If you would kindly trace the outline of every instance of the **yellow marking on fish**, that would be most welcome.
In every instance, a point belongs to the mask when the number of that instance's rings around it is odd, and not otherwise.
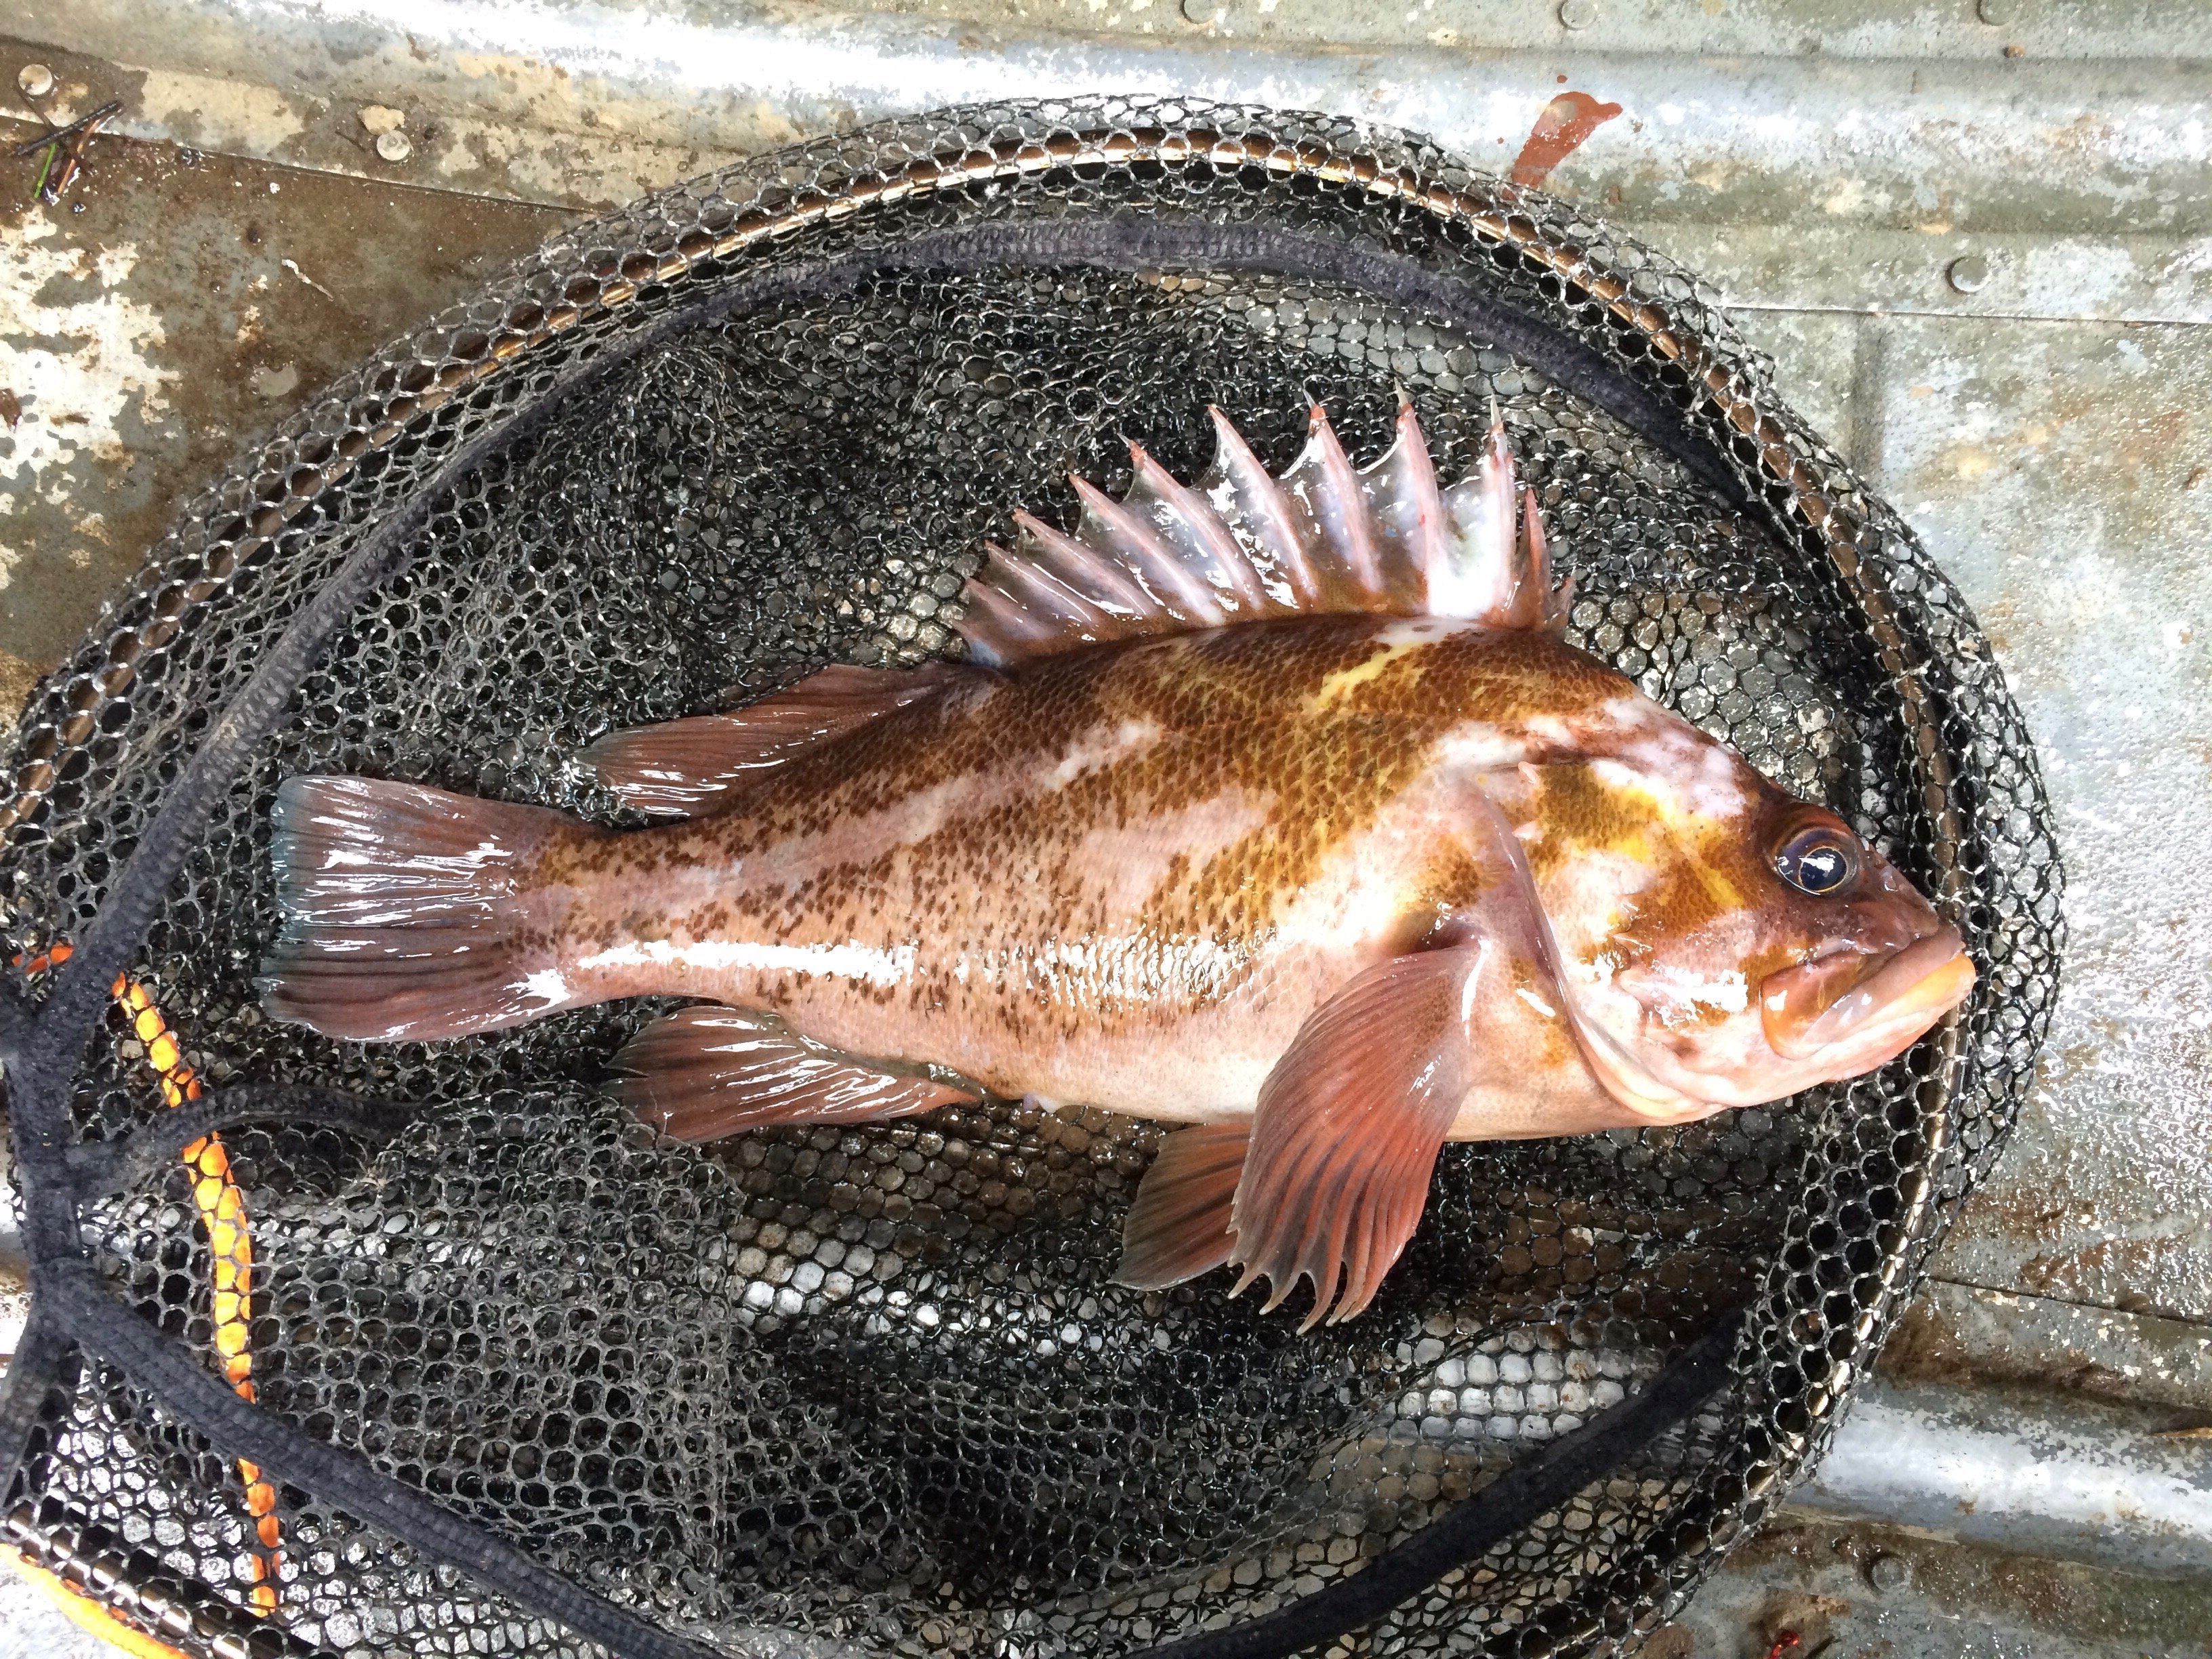
[[[1742,907],[1747,902],[1740,888],[1719,868],[1703,858],[1692,858],[1686,861],[1717,908],[1724,909]]]
[[[1708,900],[1717,908],[1736,908],[1747,902],[1742,891],[1723,871],[1698,850],[1717,829],[1713,820],[1686,807],[1673,792],[1656,792],[1643,775],[1608,762],[1599,761],[1589,766],[1592,781],[1618,804],[1617,830],[1602,843],[1603,848],[1656,871],[1662,861],[1662,849],[1654,847],[1652,834],[1655,826],[1673,845],[1674,861],[1699,884]]]
[[[1311,712],[1324,713],[1350,696],[1362,686],[1376,681],[1400,659],[1422,650],[1433,641],[1425,638],[1394,639],[1384,636],[1374,653],[1352,667],[1336,671],[1326,676],[1307,704]]]

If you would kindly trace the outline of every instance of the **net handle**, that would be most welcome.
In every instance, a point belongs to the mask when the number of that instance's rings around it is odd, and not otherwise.
[[[637,1659],[709,1659],[710,1651],[548,1570],[501,1540],[443,1510],[349,1452],[317,1442],[225,1387],[185,1344],[150,1326],[111,1291],[88,1255],[76,1217],[94,1183],[71,1152],[70,1087],[76,1066],[100,1024],[107,987],[129,966],[169,890],[250,757],[282,720],[294,693],[360,605],[409,563],[414,538],[461,479],[541,427],[561,407],[655,346],[702,325],[849,294],[871,277],[891,272],[1081,265],[1139,272],[1173,264],[1344,284],[1432,315],[1455,329],[1490,339],[1674,456],[1733,506],[1752,499],[1728,457],[1695,427],[1691,392],[1672,402],[1577,338],[1403,252],[1312,230],[1121,213],[1084,218],[995,222],[945,229],[740,278],[562,365],[528,407],[488,423],[369,531],[337,572],[306,602],[221,714],[168,793],[37,1013],[21,1021],[20,995],[0,1000],[0,1024],[36,1315],[149,1389],[170,1415],[319,1500],[386,1528],[430,1559],[463,1569],[520,1606]],[[56,1342],[46,1363],[13,1366],[0,1393],[0,1467],[17,1476],[69,1345]],[[1623,1420],[1608,1416],[1552,1448],[1546,1469],[1606,1468],[1679,1420],[1662,1401]],[[1454,1563],[1414,1580],[1427,1556],[1418,1553],[1364,1593],[1402,1601]]]

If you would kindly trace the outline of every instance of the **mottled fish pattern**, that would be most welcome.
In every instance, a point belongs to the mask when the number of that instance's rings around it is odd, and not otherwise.
[[[1901,1051],[1962,999],[1973,981],[1957,931],[1832,814],[1780,793],[1736,756],[1558,636],[1563,611],[1535,500],[1520,490],[1502,425],[1469,479],[1440,489],[1410,406],[1386,455],[1356,471],[1318,408],[1298,463],[1273,478],[1224,418],[1214,467],[1186,486],[1135,449],[1133,486],[1118,502],[1078,479],[1082,520],[1065,532],[1024,515],[963,597],[969,660],[913,672],[833,668],[750,708],[611,735],[587,757],[625,800],[674,823],[615,833],[544,811],[369,779],[295,778],[279,791],[275,852],[287,922],[263,981],[270,1012],[337,1036],[383,1041],[449,1038],[622,997],[672,994],[701,1001],[647,1028],[620,1058],[621,1088],[648,1121],[691,1140],[782,1122],[876,1121],[991,1092],[1084,1103],[1175,1123],[1125,1226],[1124,1282],[1164,1285],[1228,1263],[1271,1285],[1271,1308],[1309,1280],[1314,1320],[1364,1309],[1417,1224],[1441,1145],[1686,1121],[1867,1070]]]

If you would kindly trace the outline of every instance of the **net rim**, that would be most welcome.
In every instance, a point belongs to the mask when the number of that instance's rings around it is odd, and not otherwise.
[[[1868,538],[1903,528],[1830,496],[1813,473],[1798,433],[1768,410],[1776,400],[1763,381],[1751,388],[1712,346],[1583,249],[1564,248],[1546,239],[1524,210],[1546,198],[1512,185],[1452,182],[1366,149],[1345,153],[1310,141],[1292,146],[1267,140],[1260,118],[1295,124],[1297,112],[1232,111],[1212,133],[1099,126],[1048,137],[981,143],[957,155],[916,161],[898,174],[864,180],[846,195],[799,194],[780,210],[738,215],[718,234],[702,228],[635,252],[561,284],[558,300],[527,299],[510,306],[503,328],[465,320],[466,305],[405,337],[420,362],[437,342],[449,360],[441,370],[412,377],[372,367],[308,407],[228,476],[233,480],[269,476],[323,433],[340,428],[366,440],[353,453],[333,443],[323,459],[281,471],[220,521],[201,520],[207,544],[228,546],[232,573],[246,568],[319,494],[348,477],[368,453],[422,433],[438,412],[538,357],[575,331],[642,305],[653,318],[622,342],[631,356],[696,324],[742,276],[749,254],[791,246],[823,229],[943,192],[971,191],[1065,167],[1167,166],[1249,167],[1359,192],[1366,201],[1412,210],[1485,245],[1544,266],[1559,284],[1561,305],[1597,305],[1615,331],[1632,331],[1682,376],[1672,394],[1681,420],[1747,477],[1742,492],[1785,537],[1793,506],[1805,529],[1796,540],[1809,552],[1815,540],[1866,617],[1901,695],[1897,715],[1913,740],[1904,750],[1923,800],[1942,802],[1930,826],[1942,903],[1962,903],[1967,886],[1939,706],[1911,669],[1912,629],[1867,568]],[[169,878],[154,884],[162,854],[178,865],[198,839],[182,816],[143,838],[126,874],[113,885],[100,921],[105,925],[147,858],[145,918],[127,939],[120,925],[94,931],[35,1016],[19,993],[0,1003],[0,1043],[6,1050],[27,1202],[25,1226],[46,1307],[70,1304],[72,1269],[56,1274],[72,1224],[56,1207],[73,1185],[65,1111],[69,1062],[93,1033],[103,988],[125,965]],[[1917,1176],[1911,1214],[1899,1219],[1900,1249],[1884,1253],[1893,1296],[1910,1289],[1940,1201],[1936,1168],[1952,1153],[1946,1102],[1964,1066],[1958,1013],[1948,1023],[1938,1074],[1923,1091],[1923,1118],[1937,1128],[1926,1176]],[[630,210],[568,234],[485,286],[486,295],[508,295],[561,274],[568,247],[651,222],[657,204],[690,199],[733,178],[768,176],[778,157],[767,157],[651,198]],[[22,823],[72,750],[97,728],[98,697],[45,726],[52,737],[40,754],[37,699],[26,714],[15,798],[0,812],[0,835]],[[107,636],[106,674],[167,641],[221,591],[225,574],[205,592],[158,586],[125,602],[118,620],[137,603],[145,616]],[[267,671],[232,701],[193,762],[194,773],[228,750],[240,758],[282,714],[283,697],[258,696],[290,671]],[[1745,1480],[1746,1496],[1756,1498],[1802,1462],[1850,1377],[1848,1369],[1832,1387],[1812,1390],[1805,1429],[1774,1447]],[[495,449],[514,442],[519,424],[556,407],[574,386],[495,422],[413,491],[412,502],[426,503]],[[389,570],[375,569],[374,535],[294,623],[289,642],[312,613],[331,613],[325,639]],[[12,1376],[0,1415],[0,1454],[19,1451],[21,1395]],[[46,700],[82,703],[103,678],[80,671],[58,679]],[[602,352],[584,363],[583,377],[605,373],[622,354]],[[163,553],[190,532],[186,524],[155,547],[150,571],[161,570]],[[1589,247],[1626,240],[1593,226]],[[1880,1328],[1881,1309],[1868,1310],[1862,1324],[1868,1333]],[[397,558],[405,535],[394,532],[388,552]],[[59,1099],[60,1118],[41,1108]],[[785,154],[822,152],[827,143]]]

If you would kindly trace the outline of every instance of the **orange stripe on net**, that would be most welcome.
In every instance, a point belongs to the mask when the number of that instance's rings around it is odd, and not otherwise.
[[[186,1146],[180,1157],[193,1174],[193,1198],[209,1240],[212,1259],[212,1317],[215,1345],[227,1379],[244,1400],[255,1401],[250,1336],[252,1255],[249,1219],[243,1194],[232,1176],[228,1153],[219,1137],[211,1133]],[[184,1059],[180,1044],[145,985],[118,975],[111,994],[130,1018],[167,1104],[173,1108],[202,1097],[202,1081]],[[241,1458],[237,1464],[256,1538],[246,1565],[253,1611],[265,1616],[278,1606],[277,1575],[282,1526],[276,1514],[276,1492],[255,1463]],[[32,976],[68,961],[74,948],[64,941],[27,962],[19,956],[15,963]]]

